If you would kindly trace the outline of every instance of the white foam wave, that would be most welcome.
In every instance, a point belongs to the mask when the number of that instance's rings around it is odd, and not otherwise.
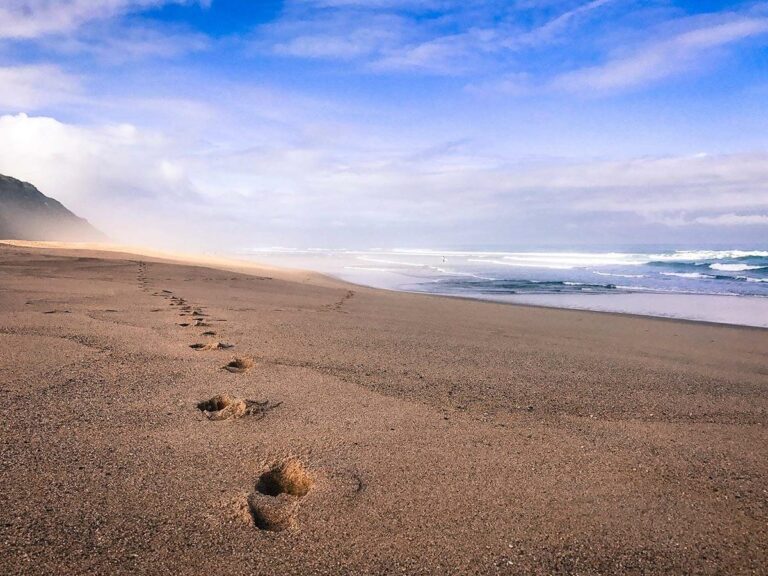
[[[345,266],[344,269],[351,270],[371,271],[380,272],[398,272],[398,270],[393,268],[370,267],[360,266]]]
[[[617,290],[638,291],[655,291],[655,289],[647,287],[638,286],[616,285]]]
[[[408,262],[382,259],[363,256],[358,256],[357,259],[367,262],[414,268],[420,268],[451,276],[461,276],[475,278],[481,280],[494,280],[494,278],[479,275],[472,273],[453,270],[421,263]],[[397,272],[397,269],[388,269],[378,268],[379,271],[384,271]],[[357,267],[363,270],[364,267]]]
[[[742,276],[737,276],[738,279],[744,280],[748,282],[763,283],[768,283],[768,278],[758,278]]]
[[[660,254],[654,256],[659,256],[664,260],[669,260],[673,259],[682,260],[695,260],[693,261],[708,260],[731,259],[750,257],[757,257],[768,258],[768,251],[721,250],[693,250],[691,251],[679,251],[669,254]]]
[[[580,253],[552,252],[550,253],[513,253],[503,256],[504,260],[523,266],[562,269],[568,269],[592,266],[608,266],[612,265],[627,266],[640,265],[649,261],[647,256],[642,254],[622,253],[615,252],[605,253]]]
[[[493,264],[512,267],[529,267],[553,269],[572,269],[576,266],[559,263],[547,263],[543,262],[521,261],[486,259],[482,259],[470,258],[466,261],[471,262],[487,264]]]
[[[398,261],[375,258],[368,257],[364,256],[358,256],[357,259],[368,262],[400,266],[411,267],[428,268],[432,268],[429,266],[424,264],[418,263]]]
[[[441,273],[452,276],[462,276],[475,278],[480,280],[493,281],[494,278],[482,276],[473,273],[465,272],[461,272],[454,270],[441,268],[439,267],[434,267],[435,270]]]
[[[320,253],[339,256],[353,256],[366,261],[411,267],[428,266],[436,259],[451,259],[451,264],[459,264],[469,262],[520,267],[557,269],[564,270],[578,268],[608,266],[636,266],[656,262],[668,263],[679,262],[691,262],[706,265],[713,261],[751,257],[760,258],[768,258],[768,251],[760,250],[684,250],[661,253],[617,252],[535,252],[442,250],[427,248],[372,249],[368,250],[332,249],[313,248],[299,249],[276,246],[264,248],[253,248],[252,252],[258,254],[316,254]],[[715,262],[711,264],[712,269],[736,271],[752,269],[750,268],[718,268],[722,266],[748,266],[744,264],[723,264]],[[428,259],[420,263],[414,259]]]
[[[593,271],[591,272],[597,275],[611,277],[634,278],[645,278],[646,276],[642,274],[627,274],[609,273],[597,271]]]
[[[687,273],[663,272],[660,274],[666,276],[671,276],[690,279],[713,279],[716,277],[714,276],[695,272]]]
[[[725,271],[736,271],[734,272],[743,271],[756,270],[766,268],[768,267],[764,266],[757,266],[742,264],[729,264],[713,263],[708,267],[714,270]]]
[[[523,267],[559,269],[569,269],[596,266],[637,266],[654,262],[699,262],[713,260],[752,257],[768,257],[768,251],[754,251],[732,250],[715,251],[711,250],[694,250],[660,253],[586,252],[582,253],[572,252],[523,252],[467,253],[475,258],[468,258],[468,261]]]

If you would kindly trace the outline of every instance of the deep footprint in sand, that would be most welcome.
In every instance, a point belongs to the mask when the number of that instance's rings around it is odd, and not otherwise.
[[[293,458],[288,458],[273,465],[259,477],[254,490],[248,497],[248,506],[255,524],[259,529],[271,531],[281,531],[292,527],[295,523],[295,516],[301,500],[310,490],[315,482],[300,460]]]
[[[206,331],[202,333],[201,332],[201,336],[206,336],[208,337],[215,336],[218,334],[214,331]]]
[[[210,342],[206,343],[198,343],[190,344],[189,347],[195,350],[200,351],[208,350],[227,349],[233,348],[234,344],[227,343],[221,342]]]
[[[224,369],[232,373],[243,373],[251,369],[254,365],[254,361],[250,358],[245,358],[237,357],[232,359],[229,363],[222,367]]]
[[[235,419],[245,416],[254,416],[257,421],[263,418],[272,410],[280,406],[283,402],[271,403],[268,401],[259,401],[237,398],[224,394],[198,403],[197,408],[203,412],[206,417],[210,420],[218,421],[222,420]]]

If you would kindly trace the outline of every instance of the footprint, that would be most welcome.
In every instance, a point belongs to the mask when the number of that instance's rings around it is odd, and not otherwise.
[[[212,325],[208,323],[200,320],[197,320],[196,324],[195,322],[195,327],[209,327]]]
[[[179,323],[178,326],[185,327],[187,327],[191,325],[188,323]]]
[[[254,492],[248,496],[248,505],[255,524],[259,529],[271,531],[281,531],[291,527],[295,524],[295,517],[300,501],[310,490],[315,481],[299,460],[295,458],[288,458],[272,466],[258,478]]]
[[[222,368],[232,373],[243,373],[247,371],[253,367],[254,361],[250,358],[242,358],[236,357],[227,364]]]
[[[45,311],[44,314],[48,314],[65,313],[70,313],[70,311],[68,310],[61,310],[55,309],[53,310]]]
[[[206,343],[198,343],[190,344],[189,347],[195,350],[201,351],[205,350],[226,349],[233,348],[234,344],[225,343],[221,342],[210,342]]]
[[[226,394],[215,396],[208,400],[197,403],[197,408],[202,411],[208,419],[216,421],[239,418],[245,416],[254,416],[256,420],[262,419],[272,410],[280,406],[283,402],[271,403],[268,401],[258,401],[236,398]]]
[[[201,332],[201,336],[215,336],[218,334],[214,331],[206,331],[202,333]]]
[[[230,395],[218,395],[206,401],[199,402],[196,407],[202,411],[209,420],[223,420],[239,418],[245,415],[247,406],[245,400],[231,397]]]

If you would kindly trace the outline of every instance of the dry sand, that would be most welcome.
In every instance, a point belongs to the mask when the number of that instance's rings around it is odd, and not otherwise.
[[[641,574],[767,574],[768,566],[768,330],[467,301],[353,287],[316,275],[219,263],[225,270],[115,252],[0,244],[0,574]],[[191,349],[191,343],[233,343],[234,348]]]

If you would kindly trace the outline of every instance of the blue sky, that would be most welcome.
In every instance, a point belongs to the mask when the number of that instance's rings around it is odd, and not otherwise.
[[[413,246],[673,243],[765,244],[768,223],[768,3],[601,0],[526,0],[503,2],[424,0],[165,1],[161,0],[7,0],[0,5],[0,172],[29,180],[120,240],[198,249],[250,246]]]

